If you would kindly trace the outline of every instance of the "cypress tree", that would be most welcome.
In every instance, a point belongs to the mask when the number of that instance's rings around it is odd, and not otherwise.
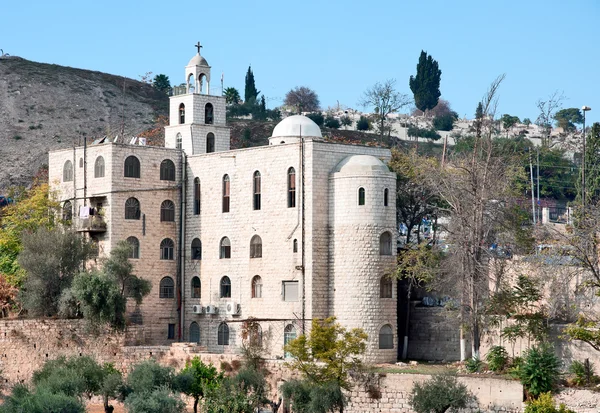
[[[254,76],[250,65],[245,78],[245,96],[244,94],[245,103],[249,103],[253,104],[256,103],[257,98],[260,92],[256,89]]]
[[[600,123],[596,122],[592,126],[591,130],[586,135],[586,151],[585,155],[586,173],[586,204],[592,205],[600,201],[600,159],[597,157],[600,152]],[[580,178],[577,186],[580,193],[581,193],[581,178]],[[578,197],[581,201],[581,194]]]
[[[436,106],[441,95],[440,89],[441,71],[438,67],[438,62],[422,50],[417,67],[417,72],[416,76],[410,76],[409,84],[410,88],[414,95],[415,104],[418,109],[424,112],[432,109]]]

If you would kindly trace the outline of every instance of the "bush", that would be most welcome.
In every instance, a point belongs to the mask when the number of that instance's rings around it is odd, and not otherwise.
[[[577,413],[567,408],[561,403],[558,408],[556,406],[550,393],[542,393],[538,399],[527,402],[526,409],[525,407],[524,413]]]
[[[503,371],[506,367],[508,362],[508,354],[504,347],[500,346],[493,346],[490,350],[486,356],[486,360],[488,364],[489,369],[494,372],[499,372]]]
[[[356,129],[359,131],[367,131],[371,129],[371,125],[368,119],[364,116],[360,116],[360,117],[356,125]]]
[[[339,129],[341,125],[340,121],[332,116],[333,115],[327,115],[327,116],[324,121],[324,126],[333,129]]]
[[[451,114],[446,114],[444,115],[435,117],[433,120],[433,126],[436,130],[447,131],[451,131],[453,128],[455,120],[455,117]]]
[[[445,413],[449,408],[456,409],[466,408],[469,403],[475,400],[474,396],[469,392],[464,384],[458,383],[456,376],[444,375],[437,375],[422,383],[415,383],[410,395],[409,396],[409,404],[416,413]]]
[[[515,379],[519,379],[520,377],[520,371],[523,364],[523,360],[522,357],[514,357],[511,362],[509,367],[508,372],[511,377]]]
[[[573,382],[576,386],[589,385],[595,380],[594,368],[594,364],[590,363],[588,359],[586,359],[585,362],[575,361],[574,360],[569,369],[569,372],[575,375],[575,379],[574,377]]]
[[[151,391],[134,393],[127,397],[125,404],[129,413],[179,413],[185,411],[185,404],[167,388],[162,387]]]
[[[529,394],[536,397],[543,393],[549,392],[553,390],[560,376],[560,361],[554,353],[553,349],[549,344],[543,343],[538,346],[534,346],[525,352],[523,363],[519,370],[519,377],[521,382]]]
[[[408,136],[412,137],[423,138],[433,140],[437,140],[441,139],[441,135],[437,133],[434,129],[425,129],[410,125],[408,128]]]
[[[465,361],[465,367],[468,373],[475,373],[481,371],[483,364],[481,360],[477,357],[473,357]]]
[[[135,365],[134,367],[127,377],[127,385],[130,391],[134,393],[143,393],[146,391],[150,391],[161,388],[170,388],[172,382],[174,369],[170,367],[164,367],[160,365],[154,360],[148,360]]]
[[[0,413],[46,413],[50,412],[55,413],[86,413],[85,405],[80,399],[60,393],[53,393],[49,390],[42,387],[32,392],[24,385],[16,385],[13,389],[11,394],[5,398],[4,402],[0,407]]]
[[[325,119],[322,113],[316,112],[314,113],[310,113],[306,116],[315,122],[319,127],[322,127],[324,124]]]

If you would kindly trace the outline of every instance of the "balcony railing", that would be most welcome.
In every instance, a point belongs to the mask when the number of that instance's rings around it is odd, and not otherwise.
[[[87,218],[79,218],[77,224],[77,231],[82,232],[104,232],[108,229],[104,218],[99,215],[94,215]]]

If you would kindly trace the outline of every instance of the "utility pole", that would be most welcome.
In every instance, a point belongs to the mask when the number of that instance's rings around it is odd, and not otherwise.
[[[541,216],[540,192],[540,166],[539,151],[539,147],[536,147],[537,151],[537,174],[536,172],[537,180],[537,197],[538,213],[538,217]]]
[[[529,156],[530,170],[531,190],[532,214],[533,212],[533,221],[534,227],[536,224],[536,220],[535,199],[534,185],[533,176],[533,172],[532,157],[531,152],[530,150]]]

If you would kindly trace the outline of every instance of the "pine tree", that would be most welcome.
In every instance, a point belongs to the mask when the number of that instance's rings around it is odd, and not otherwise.
[[[600,123],[597,122],[592,125],[590,132],[586,134],[586,152],[585,156],[586,172],[586,203],[595,204],[600,200],[600,161],[597,154],[600,153]],[[581,193],[581,185],[579,182],[578,187]]]
[[[256,89],[254,76],[250,65],[245,78],[245,93],[244,98],[246,103],[254,104],[257,100],[257,98],[260,92]]]
[[[411,76],[409,82],[409,86],[414,95],[415,104],[418,109],[424,112],[432,109],[436,106],[441,95],[440,88],[441,71],[438,67],[438,62],[434,60],[431,56],[428,56],[426,52],[422,51],[417,66],[417,72],[416,76]]]

